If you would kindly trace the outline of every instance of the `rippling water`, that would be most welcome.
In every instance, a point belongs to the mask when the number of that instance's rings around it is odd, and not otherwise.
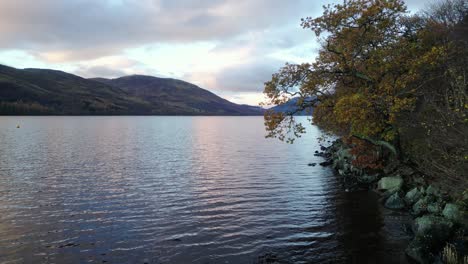
[[[344,193],[338,179],[328,168],[306,166],[311,162],[322,162],[321,158],[313,156],[314,151],[320,149],[316,138],[321,135],[317,128],[311,126],[307,135],[292,145],[264,139],[263,117],[0,117],[0,263],[82,263],[86,262],[133,263],[255,263],[262,254],[273,253],[281,263],[326,263],[333,262],[364,263],[405,261],[400,251],[406,235],[397,233],[405,217],[384,211],[370,192]]]

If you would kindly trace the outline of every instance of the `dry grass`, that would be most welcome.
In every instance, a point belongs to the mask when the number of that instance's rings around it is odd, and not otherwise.
[[[468,264],[468,256],[459,256],[456,249],[454,245],[447,243],[443,250],[442,255],[444,263],[449,264]]]

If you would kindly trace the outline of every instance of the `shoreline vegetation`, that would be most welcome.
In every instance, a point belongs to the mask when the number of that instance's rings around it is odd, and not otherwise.
[[[302,27],[316,35],[322,45],[313,63],[287,64],[265,84],[264,92],[271,105],[281,104],[293,98],[297,98],[297,111],[313,107],[312,122],[326,132],[340,138],[327,148],[323,147],[324,152],[315,154],[327,158],[320,165],[333,167],[343,180],[345,190],[370,189],[381,194],[381,201],[386,208],[407,211],[414,217],[414,224],[407,229],[414,237],[406,249],[406,254],[417,263],[468,263],[468,136],[468,84],[467,79],[468,59],[468,6],[465,0],[440,0],[419,14],[409,14],[403,0],[352,0],[325,6],[322,16],[314,18],[308,17],[302,19]],[[292,143],[306,131],[304,126],[294,118],[294,113],[279,113],[267,111],[265,115],[265,126],[269,137]]]

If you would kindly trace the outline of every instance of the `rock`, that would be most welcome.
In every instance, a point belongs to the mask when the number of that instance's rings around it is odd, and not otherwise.
[[[322,146],[320,146],[320,148],[322,151],[326,151],[328,149],[326,147]]]
[[[384,199],[386,199],[393,195],[394,194],[400,190],[396,188],[393,189],[387,190],[382,194],[382,195]]]
[[[429,213],[436,214],[440,214],[442,210],[442,203],[440,202],[434,202],[427,205],[427,210]]]
[[[414,216],[415,215],[420,215],[426,212],[429,204],[435,201],[435,198],[431,195],[427,195],[418,200],[413,206],[412,208]]]
[[[420,263],[433,263],[434,259],[432,252],[439,252],[445,244],[447,240],[451,236],[453,229],[453,223],[447,219],[443,217],[431,215],[425,215],[415,220],[415,239],[411,241],[405,252],[406,252],[408,256]]]
[[[327,161],[319,163],[319,165],[324,166],[328,166],[332,165],[332,161]]]
[[[426,190],[426,194],[434,195],[435,196],[439,196],[440,194],[440,190],[438,188],[433,186],[434,185],[429,185]]]
[[[427,184],[426,183],[423,176],[422,175],[416,176],[413,175],[413,182],[416,184],[423,185]],[[425,190],[421,191],[424,193],[425,193]]]
[[[316,166],[316,163],[309,163],[308,166]]]
[[[399,196],[398,192],[396,192],[387,199],[384,205],[388,208],[391,209],[401,209],[405,207],[405,204],[403,199]]]
[[[369,175],[361,173],[357,175],[362,175],[357,178],[360,183],[370,184],[370,183],[374,182],[378,179],[378,175]]]
[[[425,215],[415,219],[415,234],[423,234],[427,235],[429,233],[436,235],[438,237],[445,238],[449,237],[453,227],[453,223],[446,218],[440,216],[430,215]],[[444,240],[446,239],[441,239]]]
[[[400,166],[402,167],[398,168],[398,171],[399,175],[404,176],[410,176],[414,174],[415,172],[411,167],[404,165],[402,166]]]
[[[444,217],[456,223],[463,223],[463,213],[459,206],[453,203],[447,203],[444,208],[442,214]]]
[[[407,204],[411,205],[413,204],[421,198],[422,194],[417,187],[415,187],[407,193],[406,192],[405,198],[405,202],[406,200]]]
[[[394,177],[383,177],[378,183],[378,189],[382,190],[399,189],[400,189],[403,184],[403,180],[401,177],[397,176],[392,176]]]
[[[345,167],[349,167],[349,160],[350,162],[353,158],[348,149],[343,148],[339,148],[336,152],[333,153],[333,168],[336,169],[344,169]],[[346,168],[345,172],[347,170]]]

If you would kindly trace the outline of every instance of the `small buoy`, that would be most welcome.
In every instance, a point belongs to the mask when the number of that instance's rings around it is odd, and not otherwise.
[[[19,126],[18,124],[16,128],[20,128],[20,124]]]

